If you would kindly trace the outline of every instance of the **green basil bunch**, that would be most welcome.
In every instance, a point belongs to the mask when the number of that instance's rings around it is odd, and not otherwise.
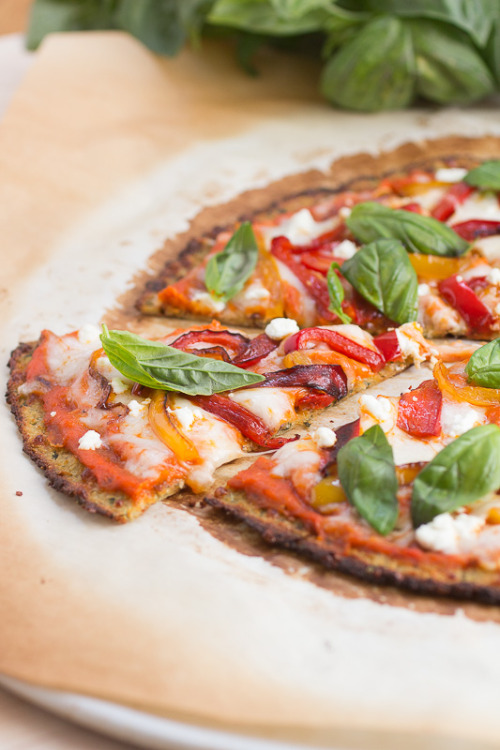
[[[27,38],[28,47],[34,49],[49,32],[94,29],[120,29],[128,31],[156,53],[176,55],[187,41],[200,38],[200,33],[236,37],[238,58],[248,72],[254,72],[253,57],[260,44],[272,44],[299,54],[309,53],[324,61],[320,85],[324,97],[336,106],[365,112],[404,108],[420,98],[441,104],[463,104],[478,100],[495,91],[500,83],[500,3],[494,0],[34,0]]]

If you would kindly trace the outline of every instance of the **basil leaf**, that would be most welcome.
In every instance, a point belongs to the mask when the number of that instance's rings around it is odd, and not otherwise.
[[[179,16],[178,3],[174,0],[134,0],[121,0],[117,15],[118,24],[121,28],[137,37],[143,44],[155,53],[172,56],[178,53],[186,41],[186,33]]]
[[[35,0],[30,13],[26,44],[28,49],[35,50],[48,33],[82,30],[117,28],[114,15],[116,6],[116,0],[73,0],[69,2],[61,0]]]
[[[393,530],[398,516],[399,508],[397,498],[397,481],[392,450],[380,425],[374,425],[361,436],[351,440],[339,450],[337,460],[339,480],[350,502],[365,520],[382,535],[386,535]]]
[[[494,76],[497,83],[497,88],[500,84],[500,14],[496,19],[493,25],[492,31],[485,50],[485,57],[490,69]]]
[[[478,46],[484,47],[488,39],[494,21],[498,16],[498,7],[495,0],[466,0],[462,1],[456,0],[411,0],[364,0],[363,8],[379,13],[389,13],[400,17],[431,18],[451,24],[465,31]]]
[[[250,222],[244,222],[235,232],[223,250],[212,257],[207,264],[205,272],[205,283],[209,292],[215,297],[226,302],[236,295],[243,287],[255,268],[258,257],[258,248],[256,239]]]
[[[465,371],[470,382],[476,385],[489,388],[500,388],[500,338],[497,339],[482,346],[473,353],[465,367]]]
[[[387,238],[400,240],[409,252],[446,256],[459,256],[466,252],[469,246],[467,242],[460,237],[449,227],[436,219],[419,215],[412,212],[390,208],[375,202],[364,202],[355,206],[346,221],[347,226],[359,241],[366,243],[383,238]]]
[[[413,522],[416,527],[429,522],[437,515],[455,510],[463,506],[468,505],[500,487],[500,428],[496,425],[488,424],[473,428],[459,437],[443,449],[420,473],[414,481],[411,510]]]
[[[114,330],[110,331],[103,325],[103,332],[100,337],[104,349],[112,365],[126,377],[142,385],[156,389],[178,392],[189,395],[209,395],[254,384],[265,380],[263,376],[242,369],[226,362],[190,354],[156,341],[150,341],[130,332]]]
[[[415,271],[402,244],[396,240],[380,240],[363,246],[354,256],[343,263],[341,271],[343,275],[360,294],[391,320],[400,324],[417,320],[418,279]]]
[[[342,323],[349,323],[353,320],[350,316],[344,313],[341,306],[344,299],[344,290],[341,282],[335,270],[341,268],[337,262],[332,262],[327,274],[327,284],[330,300],[329,310],[335,313]]]
[[[411,21],[410,24],[415,52],[417,72],[417,92],[424,97],[441,104],[457,104],[468,103],[482,98],[495,91],[495,82],[486,64],[474,46],[472,40],[459,30],[438,23],[427,21]]]
[[[346,108],[361,111],[374,111],[395,109],[408,106],[414,95],[414,75],[415,65],[410,30],[396,17],[378,17],[370,21],[334,54],[327,63],[323,71],[321,81],[321,93],[331,102]]]
[[[323,0],[307,0],[301,3],[282,0],[216,0],[207,20],[212,24],[231,27],[255,33],[282,36],[307,33],[319,30],[328,16],[326,8],[329,4]]]
[[[500,160],[491,160],[484,163],[468,172],[464,179],[469,185],[485,190],[489,190],[500,191]]]

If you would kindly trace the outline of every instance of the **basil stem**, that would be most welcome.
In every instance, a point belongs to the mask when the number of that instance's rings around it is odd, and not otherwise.
[[[339,450],[337,461],[339,480],[350,502],[370,525],[382,535],[386,535],[394,529],[399,511],[397,496],[397,481],[392,449],[380,425],[374,425],[361,436],[351,440]]]
[[[335,270],[340,268],[339,264],[333,261],[327,273],[327,284],[330,300],[329,310],[335,313],[342,323],[350,323],[353,319],[343,311],[341,306],[344,299],[344,290],[341,282]]]
[[[417,253],[444,256],[459,256],[466,252],[469,246],[467,242],[460,237],[447,225],[431,217],[422,216],[411,212],[398,209],[393,209],[375,202],[363,202],[354,207],[350,215],[346,220],[346,224],[357,239],[365,244],[382,238],[396,239],[403,243],[407,251]]]
[[[469,381],[475,385],[490,388],[500,388],[500,337],[480,347],[474,352],[470,358],[465,368],[466,373]]]
[[[178,392],[189,395],[209,395],[254,384],[265,380],[263,376],[242,369],[226,362],[183,352],[160,342],[148,340],[127,331],[109,330],[103,325],[103,332],[100,338],[104,349],[112,365],[127,378],[142,385],[156,389]]]
[[[489,190],[500,191],[500,160],[491,160],[484,163],[468,172],[464,179],[465,182],[474,187],[484,190]]]
[[[400,324],[417,320],[418,279],[415,271],[402,244],[396,240],[380,240],[363,246],[354,256],[343,263],[341,271],[344,276],[360,294],[391,320]]]
[[[411,509],[412,518],[415,526],[430,522],[435,516],[470,504],[500,487],[500,428],[492,423],[473,428],[459,437],[443,449],[420,473],[414,481]]]
[[[255,269],[258,257],[258,248],[256,239],[250,222],[243,222],[235,232],[223,250],[216,254],[208,261],[205,271],[205,283],[208,290],[215,298],[227,302],[243,289],[244,285]]]

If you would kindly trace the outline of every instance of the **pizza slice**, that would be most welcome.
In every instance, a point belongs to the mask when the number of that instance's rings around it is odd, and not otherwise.
[[[378,339],[352,325],[300,330],[290,319],[272,320],[265,332],[253,339],[215,323],[176,331],[155,342],[124,331],[100,332],[94,325],[60,337],[45,330],[36,344],[22,344],[12,355],[8,397],[23,438],[25,451],[39,464],[55,487],[77,498],[84,507],[122,521],[131,520],[156,501],[168,497],[187,485],[194,492],[208,491],[217,467],[241,457],[245,452],[277,449],[297,437],[280,434],[289,427],[304,422],[316,411],[321,410],[345,396],[432,356],[432,351],[416,324],[409,324]]]
[[[490,603],[500,603],[500,338],[477,349],[470,357],[453,363],[448,369],[440,359],[434,367],[434,376],[398,397],[361,395],[360,418],[334,431],[323,426],[304,438],[281,448],[272,457],[264,456],[232,478],[226,487],[220,487],[208,501],[213,505],[227,510],[260,531],[267,540],[303,552],[325,565],[375,582],[390,583],[417,591],[471,598]]]
[[[362,189],[346,188],[336,192],[326,190],[297,196],[230,229],[217,232],[189,245],[180,259],[167,265],[138,301],[143,313],[218,319],[229,324],[264,326],[273,318],[285,316],[296,320],[300,327],[352,322],[376,334],[396,325],[418,319],[428,337],[465,336],[484,340],[495,338],[500,330],[500,161],[487,162],[471,170],[459,167],[456,158],[425,168],[414,168],[373,181]]]

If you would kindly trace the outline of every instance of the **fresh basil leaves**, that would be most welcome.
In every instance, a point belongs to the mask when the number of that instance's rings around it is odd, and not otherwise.
[[[474,187],[484,190],[489,190],[500,191],[500,160],[491,160],[484,163],[468,172],[464,179],[465,182]]]
[[[244,370],[226,362],[190,354],[156,341],[150,341],[128,331],[108,330],[104,325],[101,337],[102,345],[112,365],[127,378],[142,385],[156,389],[179,392],[188,395],[209,395],[258,383],[264,380],[263,376]]]
[[[258,259],[258,250],[257,241],[250,222],[243,222],[235,232],[223,250],[214,255],[208,262],[205,271],[205,285],[212,296],[225,303],[241,291],[254,270]]]
[[[463,506],[472,503],[487,494],[500,488],[500,428],[496,425],[488,424],[476,427],[463,434],[443,449],[419,474],[414,481],[411,510],[413,522],[416,527],[429,522],[437,515],[455,510]]]
[[[374,425],[361,436],[351,440],[339,450],[337,461],[339,480],[350,502],[370,525],[382,535],[386,535],[394,529],[399,511],[397,492],[398,487],[392,449],[380,425]]]
[[[490,388],[500,388],[500,337],[484,345],[475,351],[470,358],[465,368],[466,373],[469,381],[475,385]]]
[[[418,279],[415,271],[402,244],[398,240],[382,239],[363,246],[352,258],[345,261],[342,266],[342,274],[360,294],[393,321],[400,324],[417,320]]]
[[[386,110],[395,109],[408,106],[414,96],[415,80],[415,63],[411,35],[407,25],[397,18],[389,16],[376,16],[362,27],[360,31],[346,42],[337,53],[328,60],[323,72],[321,82],[321,93],[330,101],[345,108],[361,111]]]
[[[350,316],[343,312],[341,305],[344,299],[344,290],[341,282],[336,272],[336,269],[341,269],[337,262],[332,262],[327,274],[327,284],[330,301],[329,310],[335,313],[342,323],[350,323],[352,320]]]
[[[384,238],[400,240],[409,252],[442,256],[459,256],[466,252],[469,246],[467,242],[456,234],[450,227],[431,217],[422,216],[411,212],[399,209],[393,209],[375,202],[364,202],[355,206],[346,221],[347,226],[359,241],[367,243]]]

